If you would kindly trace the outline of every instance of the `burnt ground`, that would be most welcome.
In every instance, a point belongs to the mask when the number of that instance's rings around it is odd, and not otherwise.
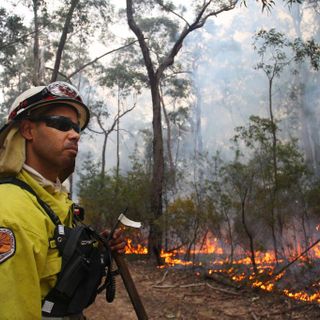
[[[180,269],[174,268],[162,269],[156,268],[150,261],[141,260],[137,261],[127,261],[129,269],[150,320],[157,319],[203,320],[212,319],[227,320],[232,319],[241,320],[286,319],[313,320],[320,319],[320,305],[299,302],[274,293],[268,293],[258,289],[246,288],[239,288],[207,278],[200,274],[196,275],[195,271],[186,268]],[[104,293],[100,294],[94,303],[85,312],[86,317],[90,320],[106,319],[111,320],[132,320],[137,318],[120,276],[117,276],[117,290],[115,300],[111,303],[106,302]]]

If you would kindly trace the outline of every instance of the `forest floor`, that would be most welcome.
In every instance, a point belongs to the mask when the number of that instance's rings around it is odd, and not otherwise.
[[[231,319],[242,320],[286,319],[313,320],[320,319],[320,305],[299,302],[274,293],[265,292],[258,289],[236,287],[209,279],[195,272],[190,268],[175,268],[171,267],[164,269],[156,268],[150,261],[144,260],[137,261],[127,261],[129,269],[150,320],[156,319],[203,320],[212,319],[227,320]],[[89,307],[84,313],[89,320],[133,320],[138,319],[119,275],[117,277],[117,288],[115,300],[111,303],[106,302],[104,292],[98,296],[94,304]]]

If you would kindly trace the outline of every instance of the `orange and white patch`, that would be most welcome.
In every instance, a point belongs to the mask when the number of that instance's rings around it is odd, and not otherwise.
[[[10,229],[6,228],[1,228],[0,226],[0,263],[4,262],[6,260],[15,254],[16,246],[15,238],[14,234]]]

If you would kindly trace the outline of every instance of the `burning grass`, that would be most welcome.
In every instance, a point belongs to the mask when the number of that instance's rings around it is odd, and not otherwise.
[[[161,256],[164,262],[163,268],[178,267],[190,267],[200,270],[205,271],[207,278],[218,279],[227,279],[234,285],[240,287],[247,286],[270,292],[276,292],[293,299],[306,302],[320,304],[320,244],[318,243],[311,248],[307,255],[299,253],[295,258],[288,259],[283,258],[276,261],[274,254],[270,251],[262,252],[255,252],[255,268],[253,267],[252,260],[249,255],[242,252],[237,254],[238,259],[231,259],[219,245],[217,240],[211,243],[208,243],[199,250],[195,249],[188,252],[182,248],[168,252],[162,252]],[[128,254],[148,254],[147,248],[140,245],[135,247],[129,240],[126,252]]]

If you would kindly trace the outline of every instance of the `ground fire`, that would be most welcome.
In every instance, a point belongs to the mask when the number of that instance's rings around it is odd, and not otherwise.
[[[320,303],[320,272],[316,266],[320,261],[320,243],[316,242],[306,254],[298,247],[295,258],[287,259],[278,259],[278,265],[272,251],[260,252],[255,252],[255,260],[257,268],[257,272],[253,272],[252,262],[249,256],[240,251],[234,255],[238,258],[233,260],[231,264],[228,259],[227,255],[217,239],[213,237],[207,237],[206,243],[199,249],[190,250],[188,259],[187,260],[186,250],[182,248],[168,252],[162,251],[161,256],[164,261],[164,268],[185,266],[195,268],[200,275],[199,269],[206,270],[208,277],[217,276],[222,276],[231,280],[236,284],[250,286],[254,288],[259,288],[269,292],[274,291],[282,294],[290,298],[307,302]],[[126,254],[135,254],[144,255],[148,254],[147,248],[140,244],[135,246],[130,238],[126,248]]]

